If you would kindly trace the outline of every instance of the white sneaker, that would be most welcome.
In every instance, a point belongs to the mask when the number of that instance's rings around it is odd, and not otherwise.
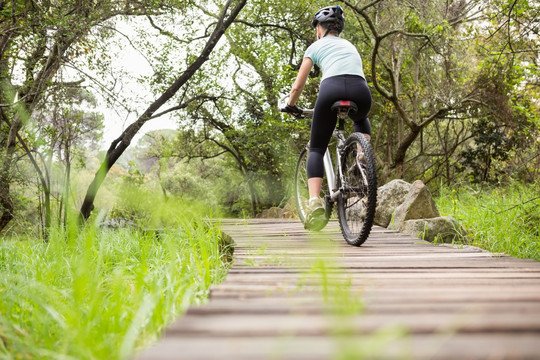
[[[326,213],[325,204],[324,200],[320,198],[310,199],[309,204],[307,209],[306,220],[304,224],[304,228],[308,230],[318,231],[325,227],[328,221],[326,217]]]

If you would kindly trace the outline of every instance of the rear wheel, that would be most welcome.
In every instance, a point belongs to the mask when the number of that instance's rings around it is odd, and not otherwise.
[[[344,179],[343,184],[339,183],[341,191],[337,201],[338,218],[342,233],[347,243],[356,246],[362,245],[368,237],[372,227],[375,213],[377,190],[376,171],[374,154],[370,144],[362,133],[353,133],[347,139],[344,145],[341,161],[342,170]],[[358,154],[363,154],[359,160]]]
[[[294,198],[299,217],[302,223],[305,223],[309,201],[309,195],[307,177],[307,161],[309,153],[307,145],[301,152],[297,161],[295,170],[294,187]],[[325,199],[328,192],[328,188],[325,176],[321,189],[321,197]],[[328,212],[332,211],[330,205],[327,201],[326,206],[327,210],[327,217],[329,216]]]

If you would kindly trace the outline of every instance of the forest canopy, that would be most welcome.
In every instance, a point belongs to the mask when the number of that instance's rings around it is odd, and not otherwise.
[[[253,216],[272,206],[285,206],[290,198],[292,173],[297,155],[308,139],[309,123],[279,113],[280,99],[289,92],[305,50],[316,39],[309,22],[315,11],[329,3],[314,0],[144,1],[119,1],[15,0],[0,2],[0,231],[6,234],[31,229],[44,235],[53,224],[65,224],[70,216],[85,219],[101,214],[136,219],[142,215],[124,201],[129,189],[153,189],[165,198],[178,197],[191,202],[201,202],[227,216]],[[537,1],[423,0],[336,1],[345,9],[346,26],[342,36],[354,44],[361,55],[374,102],[370,114],[380,184],[396,178],[410,180],[420,179],[429,185],[492,184],[503,186],[514,180],[537,187],[540,179],[540,91],[539,56],[540,5]],[[127,124],[109,145],[100,140],[108,124],[102,109],[112,108]],[[135,51],[150,71],[137,76],[115,61],[119,51]],[[313,70],[299,104],[310,109],[316,100],[321,71]],[[146,132],[136,144],[133,138],[144,131],[144,125],[166,116],[177,122],[176,130]],[[125,85],[135,81],[146,90],[143,97],[132,97]]]

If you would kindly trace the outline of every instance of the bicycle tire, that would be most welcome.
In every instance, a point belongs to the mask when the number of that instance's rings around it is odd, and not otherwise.
[[[363,244],[368,237],[372,227],[375,214],[377,193],[377,184],[375,158],[372,148],[368,140],[360,133],[352,133],[346,140],[342,151],[341,162],[344,182],[339,184],[342,191],[338,196],[337,203],[338,218],[342,234],[347,243],[354,246],[359,246]],[[361,148],[364,154],[364,158],[363,165],[359,168],[357,160],[358,148]]]
[[[309,194],[307,180],[307,161],[309,153],[309,147],[305,146],[300,153],[296,164],[294,176],[294,199],[300,221],[304,224],[306,220],[306,213],[309,201]],[[323,181],[321,189],[321,195],[324,199],[328,193],[326,177],[323,177]],[[327,210],[327,216],[328,218],[331,211],[331,207],[328,203],[326,204]]]

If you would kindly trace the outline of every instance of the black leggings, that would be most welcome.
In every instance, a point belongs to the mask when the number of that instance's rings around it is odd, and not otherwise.
[[[331,109],[332,104],[339,100],[349,100],[355,102],[358,107],[358,112],[350,117],[353,119],[354,131],[371,135],[371,127],[367,115],[370,109],[372,101],[371,94],[365,79],[360,76],[354,75],[340,75],[338,76],[330,77],[323,80],[319,89],[319,94],[315,106],[311,128],[310,149],[307,166],[307,172],[308,178],[317,177],[323,177],[324,170],[323,157],[330,140],[337,121],[337,116]]]

